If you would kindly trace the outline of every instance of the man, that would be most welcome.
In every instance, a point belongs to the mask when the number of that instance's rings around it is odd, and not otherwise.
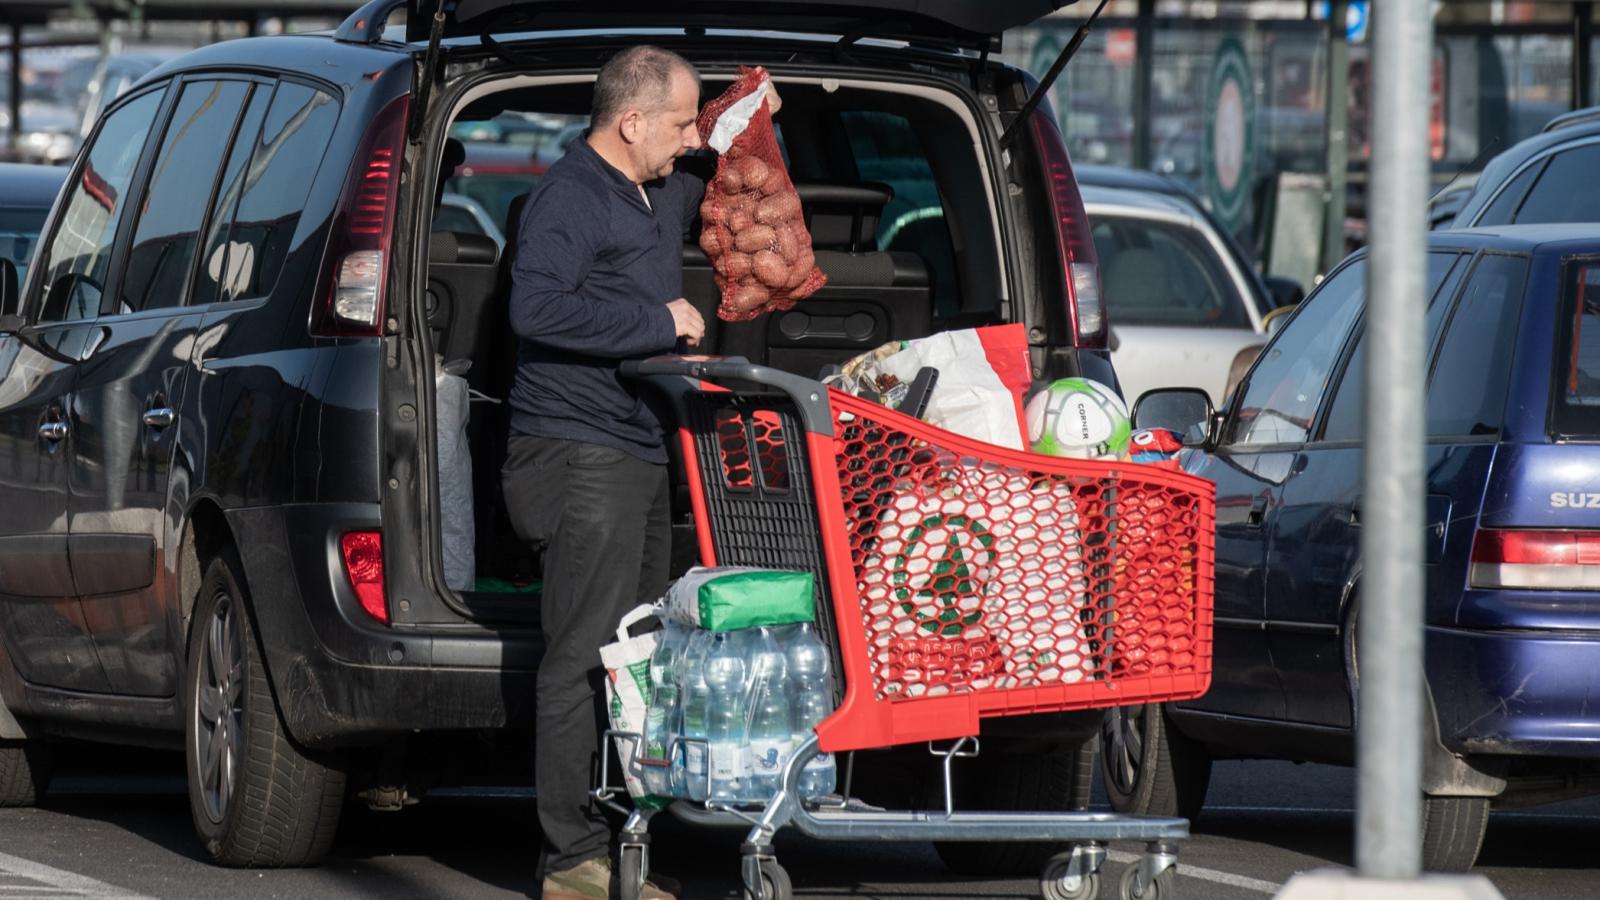
[[[588,795],[603,744],[603,671],[597,654],[629,607],[661,596],[667,584],[670,534],[664,430],[638,385],[618,376],[619,361],[674,351],[680,340],[692,347],[704,336],[705,322],[682,294],[681,245],[703,195],[703,181],[674,169],[674,160],[701,144],[695,125],[700,87],[698,74],[686,60],[660,48],[640,46],[620,52],[603,67],[596,81],[590,132],[553,166],[530,195],[522,217],[513,270],[511,325],[521,341],[511,397],[511,435],[502,477],[507,506],[519,537],[545,547],[541,618],[547,648],[537,679],[536,746],[537,809],[545,837],[544,900],[600,900],[610,895],[609,824]],[[647,884],[644,897],[671,900],[672,894]]]

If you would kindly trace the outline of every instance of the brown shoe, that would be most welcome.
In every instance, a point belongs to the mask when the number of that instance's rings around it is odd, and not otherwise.
[[[546,875],[543,881],[542,900],[605,900],[617,896],[610,858],[596,857],[585,861],[571,868]],[[678,900],[675,893],[664,889],[647,879],[640,893],[640,900]]]

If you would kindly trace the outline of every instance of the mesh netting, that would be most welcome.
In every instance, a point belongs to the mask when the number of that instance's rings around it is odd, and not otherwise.
[[[839,478],[875,696],[881,700],[1074,684],[1125,677],[1187,674],[1200,662],[1197,565],[1205,519],[1194,494],[1166,484],[1157,473],[1142,479],[1137,467],[1042,459],[1040,468],[1005,464],[940,444],[935,429],[900,430],[882,408],[834,392]]]
[[[710,261],[721,297],[717,315],[727,321],[751,320],[769,311],[786,310],[821,287],[827,279],[817,267],[798,194],[788,177],[766,101],[757,95],[768,76],[764,69],[741,67],[739,78],[723,94],[706,105],[696,122],[703,140],[716,148],[718,129],[730,142],[719,152],[716,176],[709,182],[701,210],[701,246]]]

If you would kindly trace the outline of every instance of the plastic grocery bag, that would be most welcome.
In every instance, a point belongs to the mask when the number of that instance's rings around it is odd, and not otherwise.
[[[445,583],[451,590],[466,591],[475,588],[475,536],[472,461],[466,430],[469,416],[469,389],[467,381],[459,373],[452,371],[460,363],[441,363],[436,366],[436,425],[441,534]]]
[[[924,367],[936,368],[939,375],[923,418],[931,424],[962,435],[1012,449],[1025,449],[1026,428],[1022,400],[1032,380],[1026,332],[1021,323],[945,332],[904,342],[897,353],[883,346],[847,363],[837,386],[856,394],[867,388],[892,398],[897,387],[910,384]]]
[[[711,631],[722,632],[761,626],[773,626],[813,621],[815,613],[815,587],[813,573],[742,567],[697,567],[690,570],[669,588],[666,598],[667,613],[675,620]]]
[[[723,94],[705,106],[697,123],[702,140],[719,154],[716,176],[710,181],[700,210],[702,226],[700,245],[710,260],[721,295],[718,316],[726,321],[750,320],[770,311],[789,309],[827,282],[815,260],[800,201],[785,168],[766,99],[770,79],[765,69],[741,67],[738,79]]]
[[[631,626],[660,613],[659,608],[652,604],[641,604],[623,616],[617,628],[616,641],[600,648],[600,656],[606,671],[607,706],[612,730],[641,736],[646,728],[648,699],[651,688],[650,675],[651,660],[661,636],[658,630],[632,637],[629,633]],[[649,793],[641,777],[638,760],[641,738],[617,737],[616,743],[627,789],[637,806],[662,809],[670,800]]]

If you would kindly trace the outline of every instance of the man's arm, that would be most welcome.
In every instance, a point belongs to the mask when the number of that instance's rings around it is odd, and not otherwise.
[[[679,329],[668,306],[640,305],[591,300],[577,294],[595,259],[604,238],[605,218],[595,204],[605,202],[579,185],[559,182],[546,185],[524,210],[513,270],[510,311],[512,330],[520,337],[551,348],[601,357],[624,358],[671,350]]]

